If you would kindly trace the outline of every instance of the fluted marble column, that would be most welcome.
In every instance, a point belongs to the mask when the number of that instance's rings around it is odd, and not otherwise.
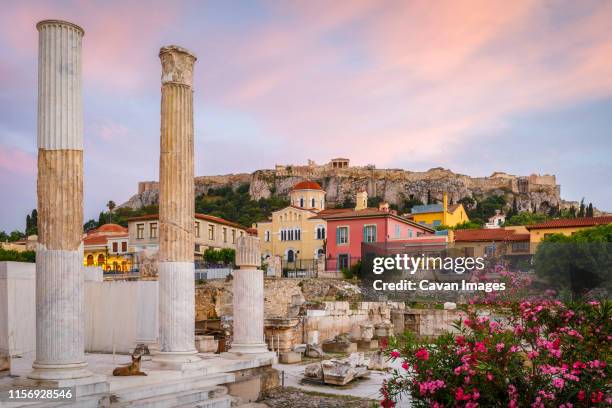
[[[234,272],[233,287],[233,341],[229,352],[250,354],[257,353],[264,353],[268,351],[264,336],[264,286],[263,271],[259,268],[261,264],[261,258],[258,238],[249,236],[238,237],[236,253],[236,265],[240,268]]]
[[[39,35],[38,80],[38,177],[37,185],[38,205],[38,241],[36,253],[36,357],[29,378],[40,380],[56,380],[80,378],[90,376],[84,357],[84,278],[82,270],[83,249],[81,245],[83,218],[83,135],[81,50],[83,29],[72,23],[55,20],[45,20],[37,24]]]
[[[160,224],[159,277],[159,307],[160,353],[156,359],[188,362],[197,360],[194,339],[195,321],[194,244],[194,188],[193,93],[192,87],[193,69],[196,57],[186,49],[176,46],[162,47],[159,54],[162,66],[162,81],[159,202]]]

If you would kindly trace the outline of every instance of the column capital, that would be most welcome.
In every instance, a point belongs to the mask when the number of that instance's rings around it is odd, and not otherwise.
[[[186,85],[191,87],[193,82],[193,70],[194,64],[197,59],[195,55],[188,50],[182,47],[174,45],[170,45],[161,48],[159,54],[162,65],[162,85],[172,83]]]
[[[236,266],[242,269],[247,269],[251,267],[257,268],[261,266],[261,256],[259,238],[251,236],[243,236],[238,238],[236,245]]]
[[[63,27],[72,29],[82,36],[85,34],[84,29],[76,24],[67,21],[52,19],[44,20],[37,23],[36,26],[37,30],[40,31],[45,27],[50,26]]]

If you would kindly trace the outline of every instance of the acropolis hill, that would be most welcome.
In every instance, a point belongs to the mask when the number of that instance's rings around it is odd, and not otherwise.
[[[399,169],[377,169],[374,165],[362,166],[351,166],[349,160],[340,158],[321,165],[309,160],[307,165],[276,165],[274,169],[258,170],[250,174],[245,173],[213,176],[201,176],[195,178],[196,195],[205,194],[209,189],[227,186],[234,188],[248,183],[250,195],[253,199],[266,198],[275,195],[285,196],[297,182],[307,179],[316,180],[326,191],[326,201],[329,207],[342,202],[347,198],[352,198],[358,190],[365,189],[370,197],[379,197],[392,204],[398,204],[404,199],[417,198],[426,203],[428,190],[433,198],[441,199],[444,191],[455,202],[464,197],[500,195],[505,196],[509,204],[515,197],[520,210],[532,210],[545,211],[560,204],[563,209],[577,203],[567,202],[560,198],[560,188],[554,175],[540,175],[518,176],[496,171],[488,177],[472,177],[439,167],[422,172]],[[122,205],[134,208],[157,203],[158,193],[157,181],[139,182],[139,192]]]

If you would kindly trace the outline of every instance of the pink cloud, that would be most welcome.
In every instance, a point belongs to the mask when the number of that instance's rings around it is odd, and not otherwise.
[[[135,2],[117,2],[107,6],[101,3],[90,2],[60,3],[23,1],[4,6],[0,19],[0,24],[11,29],[1,29],[6,44],[10,47],[13,54],[35,58],[37,54],[37,32],[35,26],[38,21],[46,19],[61,19],[73,22],[84,28],[85,34],[83,41],[83,63],[84,79],[101,88],[129,91],[142,87],[151,74],[157,79],[155,68],[159,65],[156,56],[164,31],[176,24],[180,8],[168,2],[157,1],[144,4]]]
[[[571,104],[612,96],[612,46],[609,41],[609,22],[612,17],[612,4],[604,3],[590,10],[575,3],[575,13],[565,10],[572,18],[556,21],[551,7],[537,1],[495,2],[483,1],[436,2],[305,2],[282,8],[286,22],[253,32],[238,47],[232,67],[223,67],[225,75],[233,80],[213,88],[229,107],[255,113],[270,133],[324,160],[333,152],[358,157],[384,165],[408,154],[414,144],[419,144],[418,153],[422,159],[436,161],[445,156],[445,146],[476,139],[487,130],[502,129],[510,116],[523,112],[558,108]],[[351,40],[339,43],[328,39],[344,31]],[[364,62],[356,69],[348,61],[355,54]],[[394,149],[383,149],[377,144],[385,142]]]
[[[17,148],[8,147],[0,144],[0,172],[6,174],[33,176],[37,174],[37,163],[36,158],[33,154]]]

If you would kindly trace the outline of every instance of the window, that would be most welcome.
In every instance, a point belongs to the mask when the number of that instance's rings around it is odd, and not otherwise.
[[[150,226],[150,238],[152,238],[153,239],[158,237],[157,230],[158,230],[157,223],[150,223],[149,228]]]
[[[123,252],[127,252],[127,242],[125,241],[124,240],[121,244],[121,251]]]
[[[91,254],[87,256],[87,266],[92,266],[94,265],[94,261],[93,254],[92,256]]]
[[[342,269],[350,267],[349,266],[349,255],[347,254],[339,254],[338,257],[338,269]]]
[[[401,227],[400,225],[396,225],[395,228],[395,238],[398,238],[398,240],[401,236]]]
[[[97,265],[100,266],[104,265],[105,263],[105,256],[103,254],[99,254],[97,260]]]
[[[139,239],[143,239],[144,237],[144,224],[137,224],[137,231],[136,238]]]
[[[300,230],[299,228],[295,230],[295,239],[299,241],[300,239],[301,241],[301,228]]]
[[[264,234],[264,239],[266,242],[270,242],[270,231],[268,230],[266,230]],[[241,234],[242,236],[242,233]]]
[[[441,224],[441,220],[434,220],[433,223],[434,226],[440,226]]]
[[[413,232],[410,228],[408,231],[408,237],[411,238],[413,237]]]
[[[530,247],[530,246],[529,242],[513,242],[512,245],[512,252],[528,252]]]
[[[112,245],[112,251],[113,253],[117,253],[118,251],[118,244],[117,242],[113,242]]]
[[[377,239],[376,234],[376,225],[367,225],[365,226],[364,227],[364,234],[363,241],[366,242],[376,242]]]
[[[299,205],[300,207],[304,207],[304,199],[302,196],[300,199],[300,205]]]
[[[347,244],[348,242],[348,238],[349,228],[345,226],[343,227],[337,227],[336,236],[336,240],[337,244]]]
[[[211,224],[208,224],[208,239],[214,241],[215,239],[215,226]]]
[[[484,247],[486,248],[485,249],[485,253],[487,256],[491,256],[495,255],[496,249],[496,248],[495,244]]]
[[[232,243],[235,244],[236,242],[236,230],[234,229],[232,229],[231,233],[232,239]]]
[[[194,233],[196,238],[200,238],[200,222],[195,222],[195,226]]]
[[[227,228],[224,227],[223,230],[223,242],[226,243],[227,243]]]
[[[293,250],[289,249],[287,252],[287,261],[290,262],[294,262],[295,260],[295,252]]]
[[[321,225],[318,225],[316,228],[316,238],[317,240],[321,240],[325,239],[325,226]]]
[[[311,201],[311,207],[315,207],[316,203],[316,202],[315,198],[312,198]]]

